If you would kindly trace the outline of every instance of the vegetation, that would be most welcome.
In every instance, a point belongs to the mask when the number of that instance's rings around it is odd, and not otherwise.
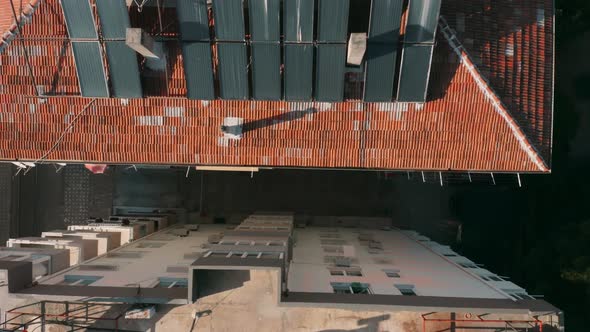
[[[512,281],[525,287],[533,294],[543,294],[547,300],[564,311],[567,331],[587,331],[585,319],[590,311],[590,185],[589,160],[572,159],[570,153],[572,138],[581,127],[574,107],[579,100],[572,100],[561,93],[557,84],[555,99],[553,173],[549,176],[529,176],[523,178],[525,188],[468,188],[460,190],[454,200],[459,203],[454,206],[456,216],[464,225],[464,242],[459,249],[468,256],[488,265],[489,269],[511,277]],[[590,31],[590,0],[558,0],[556,23],[557,78],[559,75],[559,59],[566,43]],[[584,96],[577,96],[588,98],[590,91],[586,91]]]

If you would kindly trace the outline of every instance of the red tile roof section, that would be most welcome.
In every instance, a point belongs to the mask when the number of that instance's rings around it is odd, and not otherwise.
[[[42,0],[5,0],[0,3],[0,52],[10,44],[15,38],[18,33],[20,28],[29,21],[34,12]]]
[[[364,103],[353,101],[338,103],[307,103],[232,101],[191,101],[184,98],[152,97],[130,101],[125,106],[120,99],[98,99],[86,112],[47,159],[59,161],[84,161],[100,163],[137,163],[239,165],[314,167],[532,172],[548,171],[522,145],[510,124],[496,109],[479,87],[465,64],[461,64],[444,39],[439,38],[435,52],[431,78],[432,101],[422,105],[407,103]],[[0,56],[0,160],[36,160],[52,147],[63,131],[91,99],[72,96],[79,94],[76,72],[58,0],[46,0],[33,17],[33,23],[23,29],[38,84],[42,84],[47,92],[65,95],[60,97],[48,97],[43,104],[36,99],[28,77],[21,44],[14,44]],[[534,89],[521,96],[521,100],[538,99],[533,94],[540,93],[542,99],[534,109],[529,102],[522,112],[550,114],[551,102],[544,81],[550,71],[544,67],[543,75],[537,73],[520,78],[545,88]],[[261,127],[245,133],[241,141],[225,141],[219,128],[225,116],[243,117],[246,123],[256,122]],[[186,92],[181,59],[178,53],[171,71],[165,95],[175,96]],[[318,111],[298,119],[289,119],[289,111],[314,108]],[[544,134],[545,127],[540,132],[540,140],[525,132],[538,149],[548,138]],[[553,39],[548,28],[533,24],[538,39],[542,33],[548,39]],[[546,61],[552,60],[552,52],[547,52],[542,43],[528,50],[551,55]],[[505,100],[504,90],[493,86],[510,112],[514,112]],[[545,12],[545,24],[554,11],[550,6]],[[476,47],[469,50],[478,59],[483,58]],[[454,1],[448,0],[442,6],[453,6]],[[543,1],[527,0],[517,3],[534,3]],[[159,91],[152,86],[143,87],[150,91]],[[484,66],[484,74],[491,71]],[[540,128],[536,123],[529,128]]]
[[[550,165],[551,157],[553,109],[554,55],[554,0],[477,0],[457,1],[445,1],[441,11],[451,26],[457,28],[459,17],[463,17],[465,29],[459,35],[470,54],[475,56],[475,63],[500,97],[514,118],[545,161]]]

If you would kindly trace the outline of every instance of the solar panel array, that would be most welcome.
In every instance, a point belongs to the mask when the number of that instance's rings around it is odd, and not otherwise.
[[[371,8],[367,47],[365,59],[366,64],[365,73],[365,81],[364,100],[372,102],[384,102],[391,101],[393,97],[393,90],[399,40],[403,2],[400,0],[373,0]]]
[[[142,89],[138,61],[136,52],[125,44],[126,33],[126,29],[130,27],[130,23],[128,11],[124,1],[116,0],[96,0],[96,5],[100,22],[101,31],[104,40],[109,68],[109,76],[112,88],[113,97],[126,98],[142,98]]]
[[[67,29],[72,44],[72,48],[79,82],[82,95],[92,97],[109,97],[109,93],[106,76],[104,68],[101,46],[99,42],[93,15],[89,0],[61,0],[63,10]]]
[[[207,0],[177,0],[177,14],[179,22],[181,46],[182,50],[186,84],[187,88],[187,97],[190,99],[201,99],[210,100],[215,99],[215,94],[211,52]]]
[[[441,4],[441,0],[410,0],[408,14],[399,78],[397,100],[403,102],[425,102],[427,97],[427,92],[430,70],[435,42],[435,35],[438,22]]]
[[[345,74],[353,71],[364,74],[362,99],[369,102],[387,102],[395,100],[407,102],[425,102],[441,0],[409,0],[407,22],[403,43],[400,43],[401,19],[405,0],[366,0],[371,4],[366,50],[362,66],[356,70],[346,65],[349,18],[357,14],[350,12],[350,0],[214,0],[209,5],[207,0],[176,0],[176,9],[188,99],[237,99],[306,101],[311,100],[335,102],[345,100]],[[115,98],[141,98],[143,94],[137,53],[125,44],[126,29],[130,27],[129,10],[123,0],[95,0],[109,71],[110,91]],[[109,97],[109,87],[103,62],[102,49],[89,0],[61,0],[62,5],[74,53],[82,96]],[[400,62],[397,55],[400,49],[402,54]],[[397,91],[393,90],[397,80]]]

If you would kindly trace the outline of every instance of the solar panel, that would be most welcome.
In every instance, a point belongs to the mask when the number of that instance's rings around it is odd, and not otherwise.
[[[109,96],[105,72],[100,48],[100,44],[97,42],[72,42],[72,47],[82,96],[93,97],[107,97]]]
[[[213,12],[215,20],[215,30],[217,39],[224,41],[245,41],[243,8],[243,0],[215,0],[213,3]]]
[[[279,21],[280,17],[280,0],[249,0],[248,0],[250,21],[249,19],[251,38],[252,41],[279,41],[280,35],[280,25]]]
[[[206,41],[210,39],[209,30],[209,24],[207,4],[207,0],[177,0],[177,13],[181,35],[181,39],[185,41]]]
[[[403,5],[403,0],[373,0],[371,6],[370,23],[368,37],[368,42],[391,43],[397,43],[399,38],[399,34],[401,23],[401,16]]]
[[[394,79],[396,75],[396,66],[399,36],[401,21],[401,15],[403,7],[403,0],[372,0],[368,38],[367,49],[365,56],[366,68],[365,75],[364,100],[371,102],[388,102],[392,100]]]
[[[389,102],[392,100],[394,79],[396,66],[397,52],[398,45],[394,44],[389,44],[371,43],[367,45],[367,52],[365,56],[366,68],[364,100],[370,102]]]
[[[141,98],[143,94],[137,57],[137,53],[126,45],[125,41],[106,41],[106,50],[113,96],[123,98]]]
[[[62,7],[66,21],[66,25],[70,38],[75,39],[98,39],[93,16],[89,1],[90,0],[61,0]]]
[[[182,44],[183,60],[187,90],[187,97],[190,99],[200,99],[211,100],[215,99],[210,43],[206,42],[187,42]]]
[[[253,86],[252,90],[254,99],[261,100],[279,100],[281,97],[281,80],[280,69],[281,65],[280,50],[280,43],[251,43],[252,61],[252,82]]]
[[[126,33],[126,28],[130,27],[129,13],[126,5],[124,1],[116,0],[96,0],[96,4],[98,12],[102,34],[105,39],[125,39]]]
[[[284,13],[283,17],[284,29],[284,37],[287,42],[313,42],[313,29],[314,7],[314,0],[290,0],[283,2],[283,9]]]
[[[187,89],[187,98],[192,99],[198,99],[211,100],[215,99],[215,95],[212,64],[209,27],[207,0],[177,0],[177,13],[181,35],[182,44],[183,64]]]
[[[398,88],[397,100],[401,102],[425,102],[430,70],[431,61],[434,45],[406,44],[403,49]]]
[[[406,30],[404,39],[406,43],[434,43],[435,34],[439,17],[441,4],[441,0],[410,0]]]
[[[220,95],[222,99],[248,99],[248,79],[247,60],[246,43],[217,43],[219,66]]]
[[[298,101],[303,100],[311,100],[312,96],[313,76],[313,52],[314,48],[312,44],[284,44],[284,81],[285,99],[288,100]]]
[[[319,101],[343,101],[344,77],[344,73],[346,58],[346,44],[318,44],[317,48],[316,65],[315,98]]]
[[[347,42],[347,35],[349,11],[349,0],[319,0],[318,17],[318,35],[317,40],[321,42],[323,41],[336,42]]]

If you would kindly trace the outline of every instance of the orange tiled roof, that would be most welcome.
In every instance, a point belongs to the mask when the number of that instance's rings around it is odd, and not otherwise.
[[[471,57],[461,61],[440,32],[438,37],[432,68],[430,85],[431,101],[424,104],[404,103],[364,103],[357,101],[334,103],[307,103],[240,101],[193,101],[181,97],[186,91],[180,53],[171,63],[168,83],[156,80],[144,81],[144,93],[163,95],[125,101],[118,99],[97,99],[45,159],[59,161],[84,161],[100,163],[147,163],[170,164],[249,165],[276,167],[316,167],[527,172],[546,172],[550,170],[552,111],[553,57],[553,6],[551,0],[472,0],[466,6],[465,1],[448,0],[443,2],[442,14],[456,31],[459,40]],[[46,93],[58,96],[38,99],[31,83],[20,43],[13,43],[0,57],[0,159],[35,161],[51,149],[74,118],[92,99],[80,97],[75,68],[61,10],[57,0],[45,0],[23,31],[36,80]],[[222,136],[220,125],[226,116],[242,117],[253,130],[246,132],[240,141],[227,141]]]
[[[16,37],[20,29],[25,24],[29,22],[31,17],[42,0],[4,0],[0,5],[0,52],[10,44]]]

